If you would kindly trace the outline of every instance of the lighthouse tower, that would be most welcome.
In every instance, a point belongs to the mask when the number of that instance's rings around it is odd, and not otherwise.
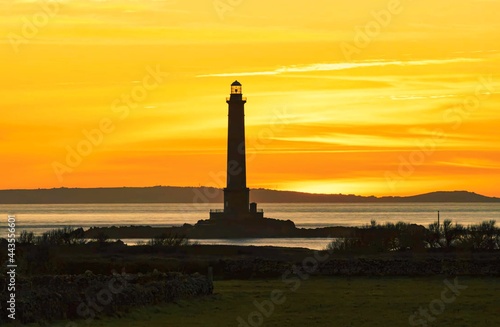
[[[228,105],[228,127],[227,150],[227,172],[226,187],[224,190],[224,210],[211,210],[210,215],[211,220],[220,218],[237,219],[254,218],[263,217],[263,210],[257,210],[256,203],[249,203],[249,190],[246,183],[246,159],[245,136],[244,107],[246,100],[242,94],[242,85],[237,80],[231,84],[231,90],[230,97],[226,98]]]

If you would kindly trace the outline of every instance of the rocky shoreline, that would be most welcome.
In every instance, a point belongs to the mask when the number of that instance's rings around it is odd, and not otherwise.
[[[201,239],[220,238],[288,238],[343,237],[352,237],[357,228],[353,227],[345,227],[341,226],[318,228],[313,229],[297,228],[292,220],[282,220],[267,218],[259,219],[235,220],[200,220],[194,225],[187,224],[177,227],[166,227],[162,228],[147,226],[132,226],[92,227],[84,232],[85,238],[92,239],[98,238],[101,234],[113,239],[140,238],[149,239],[163,235],[182,235],[189,238]]]

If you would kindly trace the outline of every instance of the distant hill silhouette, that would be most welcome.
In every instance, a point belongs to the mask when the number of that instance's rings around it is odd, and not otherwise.
[[[389,202],[395,201],[400,202],[500,202],[500,198],[484,196],[476,193],[465,191],[455,191],[451,192],[439,191],[419,195],[404,197],[384,197],[379,200]]]
[[[61,188],[26,190],[0,190],[0,204],[67,204],[90,203],[222,203],[223,199],[222,189],[207,187],[187,187],[155,186],[151,187],[94,188]],[[250,192],[251,201],[262,203],[383,203],[414,202],[418,203],[427,202],[500,202],[500,198],[488,197],[467,191],[435,192],[419,195],[403,197],[383,197],[334,194],[316,194],[288,191],[280,191],[264,189],[255,189]]]

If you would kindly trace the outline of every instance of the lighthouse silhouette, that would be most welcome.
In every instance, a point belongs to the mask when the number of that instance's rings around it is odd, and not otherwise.
[[[250,191],[246,182],[246,161],[244,108],[246,101],[242,93],[242,86],[240,82],[236,81],[231,84],[231,90],[230,97],[226,98],[228,106],[228,127],[227,150],[227,167],[226,188],[224,188],[224,210],[210,210],[210,219],[246,219],[263,218],[263,210],[257,210],[257,203],[249,203],[249,195]]]

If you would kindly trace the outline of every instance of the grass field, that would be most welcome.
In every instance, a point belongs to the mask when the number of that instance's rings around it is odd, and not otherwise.
[[[91,321],[89,325],[83,320],[70,324],[63,322],[52,325],[57,327],[96,326],[118,327],[129,326],[154,327],[177,326],[181,327],[198,326],[308,326],[371,326],[450,326],[463,327],[500,326],[500,278],[482,278],[458,277],[458,283],[462,288],[455,290],[455,295],[445,284],[445,277],[428,277],[424,278],[392,277],[375,278],[361,277],[320,277],[302,281],[289,279],[285,282],[280,279],[270,280],[248,280],[216,281],[213,296],[132,310],[119,318],[101,318]],[[427,318],[417,315],[411,324],[409,318],[420,306],[430,314]],[[258,311],[255,301],[263,306],[261,312]],[[272,294],[272,290],[282,290],[282,294],[276,291]],[[271,304],[272,297],[278,304]],[[455,280],[448,278],[452,285]]]

